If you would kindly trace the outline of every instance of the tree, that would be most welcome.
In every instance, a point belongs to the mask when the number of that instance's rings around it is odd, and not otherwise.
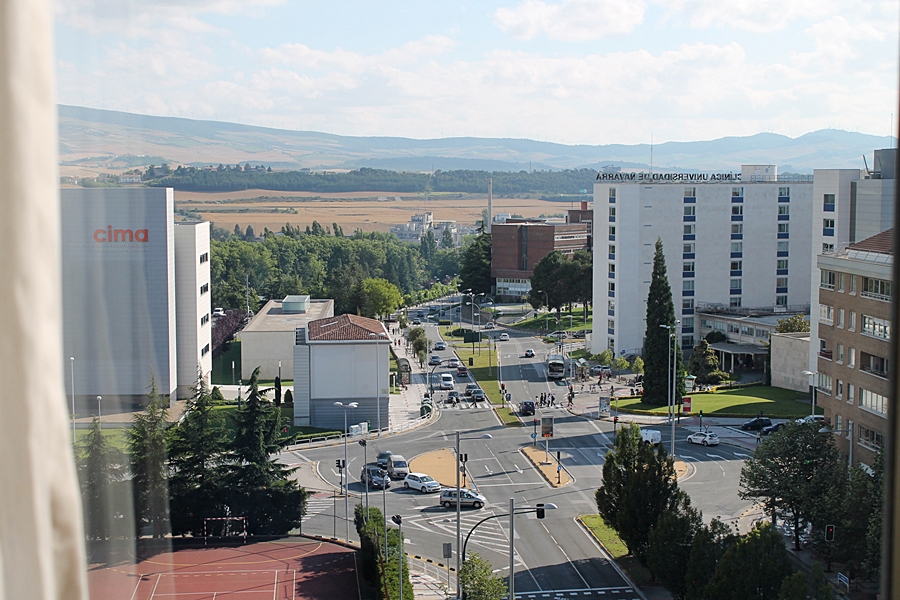
[[[244,235],[245,240],[251,242],[255,240],[256,236],[253,227],[252,229],[252,225],[248,225],[246,231]]]
[[[408,331],[406,336],[413,349],[414,354],[417,355],[424,353],[427,349],[427,339],[424,328],[420,327],[414,327]]]
[[[589,251],[583,250],[578,250],[572,255],[571,267],[568,271],[570,276],[567,287],[570,289],[573,299],[581,303],[583,308],[583,322],[587,324],[589,313],[589,306],[593,299],[593,256]]]
[[[420,240],[420,253],[423,259],[427,263],[429,263],[437,251],[437,243],[433,230],[430,228]]]
[[[456,245],[452,234],[449,227],[445,227],[443,230],[440,245],[442,249],[453,249]]]
[[[459,572],[460,585],[466,597],[470,600],[501,600],[507,591],[503,580],[493,574],[493,567],[490,562],[480,557],[477,551],[467,555],[466,559]]]
[[[547,254],[534,265],[533,272],[530,282],[529,302],[535,307],[543,306],[546,301],[548,309],[556,310],[558,314],[563,305],[570,301],[571,297],[567,287],[567,282],[569,275],[566,271],[570,264],[568,260],[562,252],[554,250]]]
[[[135,499],[137,534],[141,533],[141,526],[145,522],[151,525],[153,537],[160,538],[169,533],[168,516],[168,494],[166,429],[168,412],[167,405],[169,401],[159,395],[155,377],[151,377],[147,406],[144,412],[134,414],[132,427],[125,432],[131,461],[133,493]]]
[[[202,535],[204,518],[220,516],[224,511],[219,500],[226,471],[224,463],[227,446],[227,434],[224,416],[216,408],[220,403],[209,389],[204,378],[198,369],[198,379],[192,387],[192,396],[186,402],[181,420],[169,430],[170,499],[172,530],[173,535],[190,534],[196,536]]]
[[[869,577],[873,579],[879,579],[881,568],[881,553],[883,524],[884,470],[884,455],[880,450],[876,455],[874,463],[872,467],[873,471],[872,477],[869,483],[869,496],[867,501],[872,507],[867,530],[867,543],[864,566]]]
[[[400,305],[402,298],[400,292],[396,286],[384,279],[374,279],[370,278],[363,281],[362,286],[366,299],[364,314],[377,317],[384,316],[390,314]]]
[[[689,561],[685,577],[685,598],[689,600],[703,600],[710,597],[706,589],[715,573],[717,566],[725,553],[738,538],[729,527],[714,517],[708,525],[702,525],[697,531],[692,542]]]
[[[674,305],[666,271],[666,267],[662,241],[658,239],[656,243],[650,287],[647,299],[646,326],[643,355],[645,368],[643,383],[643,401],[652,405],[660,405],[667,404],[671,382],[669,370],[671,364],[676,383],[676,399],[684,395],[683,368],[681,358],[680,344],[675,340],[675,353],[673,358],[670,334],[676,334]],[[668,325],[671,329],[663,327]]]
[[[645,565],[650,531],[664,511],[673,507],[677,498],[677,488],[673,459],[667,455],[662,443],[655,449],[643,443],[639,427],[633,423],[628,427],[623,427],[616,436],[614,449],[608,453],[602,471],[604,485],[594,493],[599,513],[606,523],[614,529],[630,551]]]
[[[614,359],[612,350],[607,348],[600,353],[592,356],[591,359],[598,361],[600,365],[604,366],[611,365]]]
[[[116,487],[126,474],[124,455],[112,445],[102,433],[99,418],[95,417],[92,421],[91,426],[79,445],[78,471],[82,494],[85,535],[90,540],[102,540],[111,537],[114,525]]]
[[[695,346],[688,364],[688,372],[696,377],[696,384],[716,384],[727,378],[728,374],[719,370],[719,362],[715,350],[711,348],[706,339],[701,339]]]
[[[491,234],[483,233],[475,237],[474,241],[464,248],[460,258],[460,289],[471,289],[472,293],[476,295],[480,293],[490,294],[492,285],[491,270]]]
[[[621,372],[629,368],[630,364],[624,357],[617,357],[613,362],[613,367],[617,372]]]
[[[784,579],[792,574],[791,562],[780,533],[770,524],[764,524],[738,540],[723,556],[707,589],[707,597],[725,600],[748,600],[753,599],[766,600],[777,597]]]
[[[239,224],[235,224],[233,232],[234,235],[239,237],[243,237],[243,233],[241,229]]]
[[[636,356],[634,360],[631,365],[632,372],[636,375],[642,375],[644,372],[644,361],[640,356]]]
[[[702,514],[692,507],[689,496],[679,489],[673,507],[664,511],[651,531],[648,538],[647,563],[651,572],[660,583],[669,590],[676,600],[680,600],[685,597],[687,580],[685,576],[689,565],[693,540],[702,525]]]
[[[828,494],[832,481],[830,474],[841,468],[840,457],[831,435],[820,434],[818,423],[802,423],[788,422],[784,428],[768,436],[766,440],[745,463],[741,471],[739,496],[743,499],[751,499],[762,504],[768,513],[774,515],[776,510],[781,512],[794,529],[795,550],[800,550],[800,532],[809,520],[814,500],[824,494]]]
[[[308,493],[289,477],[296,470],[274,461],[271,456],[290,442],[291,438],[281,435],[283,424],[280,410],[260,394],[258,387],[259,366],[252,373],[246,400],[234,418],[236,432],[229,448],[231,462],[228,480],[228,502],[233,514],[248,517],[248,533],[256,534],[282,535],[299,526],[306,509]]]
[[[287,404],[293,404],[293,395],[292,391],[289,387],[285,393],[284,399],[284,403]]]
[[[779,319],[775,328],[777,333],[810,332],[810,324],[804,315],[798,314],[787,318]]]

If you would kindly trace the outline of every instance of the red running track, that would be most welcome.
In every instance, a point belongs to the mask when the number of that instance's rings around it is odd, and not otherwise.
[[[92,565],[88,577],[91,599],[98,600],[313,600],[337,599],[358,600],[360,596],[354,551],[338,545],[309,540],[300,542],[261,542],[233,548],[184,549],[160,554],[135,563],[110,566]]]

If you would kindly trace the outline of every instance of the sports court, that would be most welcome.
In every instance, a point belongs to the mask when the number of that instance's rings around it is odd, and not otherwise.
[[[129,564],[107,565],[91,565],[89,572],[90,597],[94,599],[117,600],[279,600],[359,599],[360,595],[354,551],[338,545],[311,540],[292,540],[254,543],[236,547],[182,549],[158,554]]]

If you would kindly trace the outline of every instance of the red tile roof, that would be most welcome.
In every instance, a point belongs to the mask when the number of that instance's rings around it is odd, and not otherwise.
[[[380,321],[351,314],[345,314],[312,321],[308,322],[308,341],[341,341],[370,340],[373,333],[377,335],[381,333],[387,334],[385,327]]]
[[[889,254],[893,254],[893,229],[889,229],[885,231],[850,245],[849,249]]]

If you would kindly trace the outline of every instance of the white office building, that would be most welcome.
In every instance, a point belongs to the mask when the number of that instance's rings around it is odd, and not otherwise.
[[[775,165],[743,165],[740,173],[645,173],[599,172],[594,188],[594,295],[595,311],[591,352],[612,348],[617,356],[641,353],[646,326],[646,306],[656,240],[662,239],[677,319],[681,321],[678,339],[683,349],[691,349],[700,336],[694,308],[700,303],[733,307],[768,307],[775,312],[801,311],[809,307],[812,248],[813,176],[778,176]]]

